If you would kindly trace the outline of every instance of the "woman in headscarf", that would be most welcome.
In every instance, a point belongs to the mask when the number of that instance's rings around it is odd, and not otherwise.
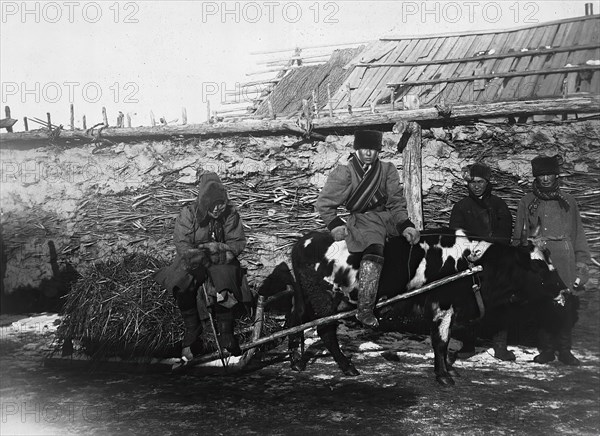
[[[175,223],[174,238],[177,254],[172,265],[159,271],[154,278],[167,289],[172,291],[182,315],[185,327],[182,356],[189,360],[193,358],[191,347],[198,338],[209,317],[205,302],[204,291],[198,296],[199,288],[210,278],[211,285],[208,305],[212,307],[216,316],[219,345],[235,355],[242,354],[233,332],[233,318],[232,307],[239,302],[251,302],[252,296],[242,285],[242,271],[237,258],[246,246],[246,239],[240,216],[236,208],[229,201],[227,192],[216,173],[207,172],[200,175],[198,181],[198,196],[194,203],[183,208]]]

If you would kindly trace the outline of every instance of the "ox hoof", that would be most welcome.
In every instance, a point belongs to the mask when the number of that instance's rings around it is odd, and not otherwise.
[[[361,374],[359,372],[352,363],[350,363],[346,368],[342,368],[343,373],[347,376],[357,376]]]
[[[440,384],[444,386],[453,386],[456,384],[455,383],[452,377],[448,376],[436,376],[436,381]]]
[[[534,357],[533,361],[536,363],[541,364],[545,364],[551,362],[555,360],[555,353],[552,351],[544,351]]]
[[[448,374],[452,377],[461,377],[460,373],[458,371],[453,368],[452,369],[448,369]]]
[[[302,360],[298,360],[296,361],[292,361],[291,364],[291,369],[295,371],[300,372],[304,371],[306,367],[306,362],[305,362]]]
[[[494,357],[500,360],[505,361],[514,361],[516,360],[516,356],[513,352],[506,349],[502,350],[495,350],[494,355]]]

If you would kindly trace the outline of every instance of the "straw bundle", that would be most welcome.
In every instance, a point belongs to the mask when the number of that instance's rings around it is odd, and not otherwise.
[[[154,272],[166,264],[165,260],[142,253],[134,253],[122,259],[112,259],[94,264],[87,273],[80,278],[68,295],[63,308],[64,319],[57,333],[60,346],[64,340],[74,340],[81,344],[85,353],[95,358],[102,358],[116,355],[127,358],[132,357],[144,357],[177,356],[180,351],[180,342],[183,332],[183,324],[179,310],[172,295],[157,284],[153,279]],[[245,315],[236,324],[236,333],[241,343],[249,341],[255,320]],[[207,329],[200,338],[204,351],[209,352],[217,348],[212,330]],[[263,332],[269,333],[282,327],[274,317],[265,316]]]

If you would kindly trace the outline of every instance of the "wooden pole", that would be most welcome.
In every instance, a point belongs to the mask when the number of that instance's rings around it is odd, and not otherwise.
[[[268,98],[267,103],[269,114],[269,118],[274,120],[276,117],[272,103],[270,99],[269,100]]]
[[[9,105],[5,106],[5,114],[7,119],[10,119],[11,117],[11,113]],[[12,126],[8,126],[10,127],[6,127],[6,131],[10,133],[14,132]]]
[[[207,110],[206,108],[207,114],[207,121],[210,122],[211,118],[211,107],[210,100],[207,100]]]
[[[70,130],[74,130],[75,119],[74,116],[74,105],[72,102],[70,105]]]
[[[404,193],[406,200],[409,218],[415,225],[417,229],[423,229],[422,190],[422,153],[421,149],[422,145],[422,130],[420,125],[415,122],[410,122],[407,127],[411,134],[406,147],[403,152],[403,171]]]
[[[52,130],[51,116],[50,112],[47,112],[47,126],[48,130]]]
[[[83,129],[86,130],[87,130],[86,116],[84,114],[82,118]]]
[[[352,107],[351,92],[351,88],[350,83],[347,83],[347,109],[349,114],[352,115]]]
[[[106,108],[104,107],[102,107],[102,113],[104,125],[106,127],[110,126],[109,125],[107,115]]]
[[[156,126],[155,115],[154,117],[153,111],[150,111],[150,116],[151,126],[154,127]]]
[[[395,88],[391,87],[393,88],[390,88],[390,95],[391,109],[392,111],[395,110]]]
[[[331,90],[330,85],[331,84],[327,83],[327,90],[328,102],[328,106],[329,114],[330,118],[333,118],[333,108],[331,94]]]
[[[339,313],[302,324],[298,326],[286,329],[272,334],[251,342],[239,345],[242,351],[254,348],[277,339],[312,328],[356,315],[357,309]],[[430,283],[418,289],[381,301],[376,304],[376,308],[380,308],[395,302],[409,298],[429,291],[435,288],[482,271],[483,269],[480,265],[475,267]],[[209,354],[200,356],[194,359],[191,363],[198,364],[210,361],[220,357],[219,352],[214,352]],[[224,350],[224,355],[226,358],[229,354]]]
[[[183,107],[182,110],[182,124],[185,125],[187,124],[187,112],[185,107]]]
[[[318,95],[317,91],[313,90],[312,93],[313,108],[314,116],[315,118],[319,118],[319,109],[318,105],[317,96]]]
[[[28,121],[27,117],[25,117],[23,118],[24,124],[24,128],[26,132],[29,130],[28,127]]]
[[[126,116],[126,123],[128,128],[131,128],[131,117],[129,113],[127,113]]]

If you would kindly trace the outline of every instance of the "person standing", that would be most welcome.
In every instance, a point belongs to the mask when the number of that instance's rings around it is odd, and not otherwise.
[[[510,244],[512,232],[512,216],[506,202],[492,193],[493,185],[490,181],[491,177],[491,168],[483,163],[475,163],[470,166],[466,175],[467,182],[468,196],[457,202],[452,208],[449,226],[454,229],[463,229],[470,235],[497,243]],[[507,313],[500,317],[502,324],[492,339],[495,358],[507,361],[515,360],[515,355],[507,349],[508,326]],[[475,355],[475,333],[473,328],[467,327],[459,337],[464,344],[457,354],[458,358],[465,359]]]
[[[335,241],[345,240],[350,253],[363,253],[359,269],[358,310],[356,317],[364,326],[374,328],[379,325],[377,318],[373,314],[384,257],[383,252],[386,237],[403,235],[410,244],[417,244],[420,238],[420,233],[408,218],[405,199],[400,184],[398,172],[394,164],[379,160],[379,153],[382,148],[382,132],[369,130],[355,131],[353,147],[355,151],[349,156],[347,164],[339,164],[329,176],[316,201],[316,209]],[[343,204],[350,214],[346,222],[337,214],[337,208]]]
[[[534,179],[531,193],[527,193],[519,202],[513,237],[513,241],[524,241],[533,235],[533,229],[537,230],[535,235],[549,249],[552,262],[563,281],[572,291],[576,282],[583,286],[589,278],[588,264],[591,258],[590,252],[576,200],[571,195],[561,191],[559,180],[559,156],[545,156],[539,155],[531,161]],[[542,364],[554,361],[558,352],[558,360],[568,365],[580,365],[579,360],[571,353],[572,343],[572,327],[575,321],[574,317],[561,325],[558,331],[553,331],[552,326],[542,325],[539,332],[539,344],[540,354],[533,358],[535,362]]]

